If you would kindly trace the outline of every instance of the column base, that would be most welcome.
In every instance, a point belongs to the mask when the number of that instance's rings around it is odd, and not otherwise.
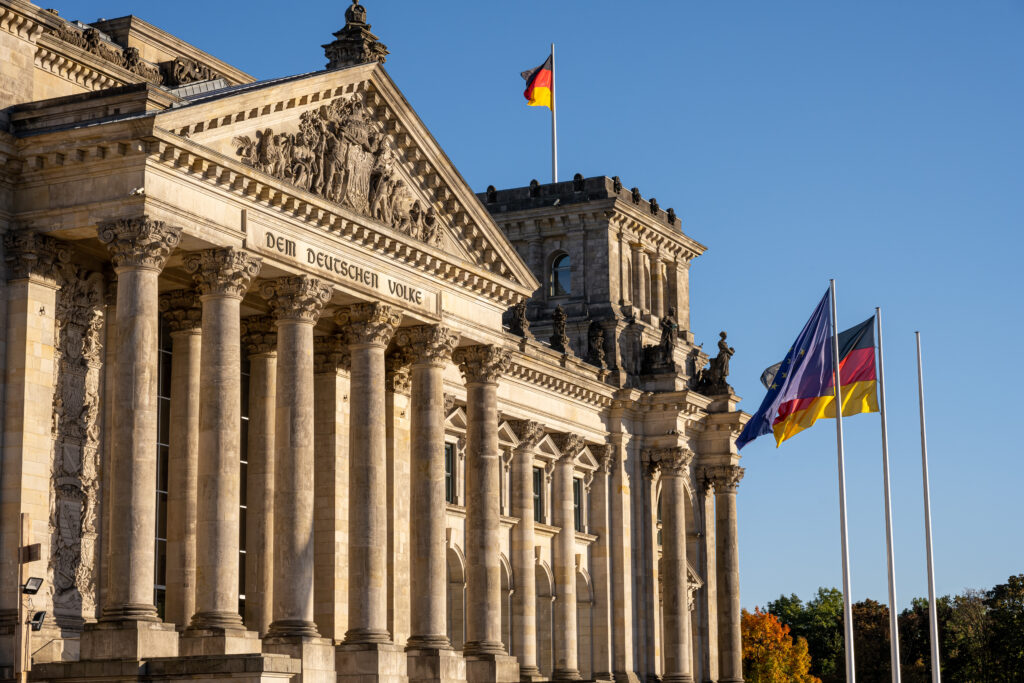
[[[343,643],[335,648],[334,659],[338,683],[408,683],[407,655],[403,648],[392,643]]]
[[[244,628],[189,628],[181,634],[179,652],[180,656],[216,656],[250,654],[257,654],[261,652],[261,644],[257,632],[245,630]]]
[[[227,678],[240,683],[287,683],[301,671],[300,661],[281,655],[247,654],[212,657],[180,657],[151,659],[144,663],[114,660],[103,662],[58,662],[33,666],[30,678],[34,680],[57,681],[66,680],[75,682],[88,681],[119,683],[130,680],[187,681],[191,683],[216,683]]]
[[[546,679],[537,666],[526,666],[520,665],[520,672],[519,681],[530,683],[547,680]]]
[[[574,669],[559,669],[555,668],[552,673],[552,681],[577,681],[582,680],[582,677],[578,670]]]
[[[615,671],[613,674],[615,683],[640,683],[640,678],[635,671]]]
[[[292,679],[292,683],[335,683],[334,648],[330,640],[318,637],[300,636],[268,636],[262,640],[263,653],[287,655],[300,661],[300,673]]]
[[[692,674],[680,674],[674,673],[672,674],[665,674],[662,679],[663,683],[695,683]]]
[[[466,661],[462,654],[450,649],[409,648],[407,652],[407,667],[409,683],[463,683],[467,682]]]
[[[174,625],[156,621],[102,621],[86,624],[81,637],[80,658],[85,661],[122,660],[138,660],[162,657],[176,657],[179,653],[179,637]]]
[[[610,682],[615,680],[614,675],[610,672],[593,672],[592,675],[592,680],[606,682]]]
[[[518,662],[515,657],[504,654],[482,653],[480,654],[465,655],[467,678],[468,683],[517,683],[520,679]]]

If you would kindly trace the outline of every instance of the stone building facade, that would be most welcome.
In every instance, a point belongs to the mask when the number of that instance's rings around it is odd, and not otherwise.
[[[713,360],[695,343],[689,320],[689,264],[705,247],[684,234],[676,215],[611,178],[588,178],[473,195],[382,66],[388,54],[355,2],[326,50],[326,70],[261,82],[134,16],[82,25],[23,0],[0,0],[0,228],[6,273],[0,298],[3,425],[0,465],[0,679],[91,681],[169,680],[418,681],[618,680],[740,681],[736,492],[743,471],[733,442],[747,419],[726,381],[731,350],[723,340]],[[22,594],[28,577],[44,579],[37,594]]]

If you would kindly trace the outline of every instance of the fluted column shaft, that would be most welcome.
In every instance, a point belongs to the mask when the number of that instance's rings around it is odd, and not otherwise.
[[[445,423],[443,373],[459,337],[447,328],[440,326],[418,326],[399,332],[398,343],[409,349],[411,360],[411,491],[410,549],[411,553],[411,634],[406,649],[451,649],[447,633],[445,518],[442,512],[445,506],[445,481],[444,441]]]
[[[349,627],[345,637],[345,643],[391,643],[391,637],[387,627],[387,521],[385,505],[387,493],[387,440],[385,405],[385,350],[401,318],[385,304],[357,304],[343,309],[336,315],[336,320],[349,341],[350,359],[350,425],[349,572]]]
[[[536,567],[533,498],[533,452],[545,433],[542,425],[534,421],[514,420],[510,424],[520,443],[513,455],[511,467],[511,514],[519,520],[511,533],[511,555],[510,560],[516,588],[512,595],[511,633],[512,653],[518,658],[521,678],[538,678],[542,675],[537,665]]]
[[[242,619],[238,612],[240,487],[241,359],[240,303],[252,279],[259,272],[261,260],[240,250],[225,248],[208,250],[186,256],[184,266],[193,276],[199,289],[202,306],[202,362],[200,371],[199,470],[197,508],[196,611],[189,626],[193,629],[242,628]]]
[[[562,454],[555,466],[553,489],[553,507],[554,524],[560,527],[554,543],[555,611],[554,664],[552,675],[553,680],[577,680],[581,677],[578,668],[578,638],[576,592],[575,539],[573,488],[573,477],[575,458],[584,445],[583,440],[575,435],[565,435],[555,440]]]
[[[167,257],[180,241],[180,229],[146,218],[117,221],[100,227],[98,237],[109,249],[117,279],[117,318],[115,388],[115,407],[110,437],[117,446],[112,451],[110,479],[112,484],[110,537],[110,571],[112,576],[102,613],[104,621],[158,621],[154,602],[156,503],[154,492],[157,482],[156,459],[157,421],[158,279]]]
[[[331,292],[318,279],[307,276],[293,276],[263,283],[262,292],[276,318],[278,359],[277,364],[274,481],[274,544],[273,619],[268,632],[270,637],[318,636],[314,617],[314,390],[313,329]]]
[[[199,407],[201,352],[201,311],[197,294],[189,290],[177,290],[160,296],[160,308],[168,324],[172,341],[172,355],[170,384],[167,525],[167,566],[165,620],[185,628],[195,611],[196,567],[196,517],[199,447]]]
[[[480,345],[457,349],[454,358],[460,365],[466,381],[467,395],[466,495],[467,503],[465,531],[467,575],[466,655],[502,655],[506,653],[501,637],[500,534],[500,456],[498,438],[497,381],[510,364],[510,353],[497,347]]]
[[[665,653],[665,669],[664,682],[689,683],[693,682],[690,634],[690,611],[689,607],[686,524],[686,494],[684,478],[688,476],[692,453],[683,448],[672,448],[659,451],[662,487],[662,570],[663,592],[663,638]]]
[[[591,547],[591,565],[590,570],[594,588],[595,605],[593,623],[593,660],[592,677],[596,680],[613,680],[612,649],[611,563],[610,512],[608,502],[610,475],[614,462],[611,444],[591,449],[597,451],[598,469],[594,475],[590,499],[590,532],[598,538]]]
[[[646,310],[646,292],[647,280],[645,272],[645,264],[643,248],[641,243],[634,243],[630,245],[632,250],[633,292],[633,306],[640,310]]]
[[[742,467],[727,465],[712,469],[715,485],[716,532],[719,645],[719,660],[720,682],[727,683],[742,681],[742,647],[736,498],[736,491],[744,472]]]
[[[651,261],[652,313],[660,317],[665,314],[665,308],[664,304],[665,296],[665,288],[664,265],[660,259],[652,255]]]
[[[262,635],[266,634],[273,619],[273,613],[274,463],[274,439],[276,416],[277,333],[272,316],[254,316],[243,320],[243,342],[249,358],[249,408],[246,487],[247,493],[246,538],[247,546],[245,576],[246,599],[244,620],[248,628]]]

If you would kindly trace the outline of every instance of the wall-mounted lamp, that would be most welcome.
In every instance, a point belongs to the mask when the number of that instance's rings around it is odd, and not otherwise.
[[[31,577],[21,587],[22,594],[32,595],[37,594],[42,585],[44,579],[35,577]]]
[[[32,631],[36,632],[41,630],[47,611],[37,611],[33,616],[29,623]]]

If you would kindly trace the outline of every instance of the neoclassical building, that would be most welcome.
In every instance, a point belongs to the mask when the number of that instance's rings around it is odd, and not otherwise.
[[[747,419],[726,380],[731,349],[723,336],[716,355],[698,346],[689,321],[689,263],[706,248],[685,234],[675,213],[614,178],[596,177],[473,194],[382,66],[388,54],[356,2],[328,45],[326,69],[262,82],[134,16],[83,24],[22,0],[0,0],[0,231],[3,237],[2,440],[0,463],[0,679],[51,681],[219,680],[374,683],[561,680],[742,681],[736,495],[743,471],[733,442]]]

